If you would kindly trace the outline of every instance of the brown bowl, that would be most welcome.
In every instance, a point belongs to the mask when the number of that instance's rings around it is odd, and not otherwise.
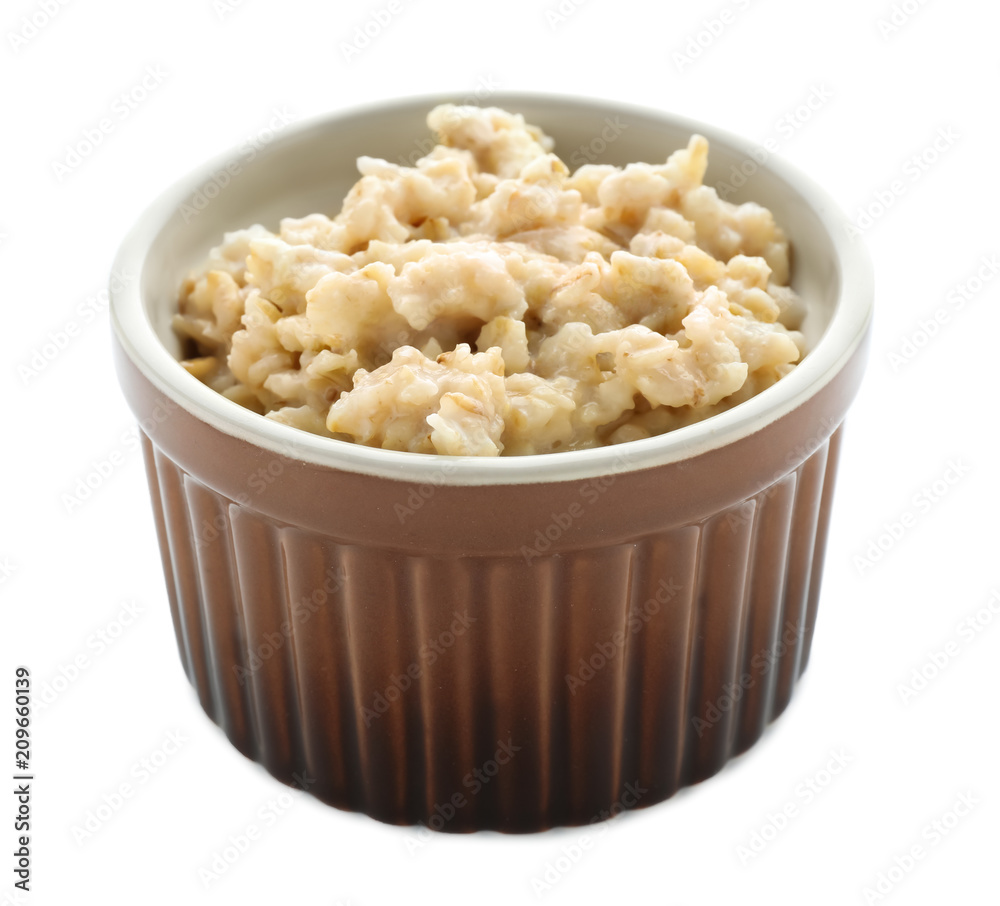
[[[868,257],[845,232],[846,221],[820,189],[778,160],[759,161],[737,197],[770,207],[796,252],[792,283],[810,307],[804,328],[812,351],[790,375],[746,403],[670,434],[605,449],[483,460],[384,451],[317,437],[257,416],[210,390],[182,369],[169,323],[182,277],[229,228],[338,208],[360,154],[404,159],[426,131],[423,116],[444,98],[420,98],[324,118],[283,133],[192,217],[190,201],[237,157],[221,157],[182,180],[149,209],[122,246],[115,270],[140,275],[111,291],[117,365],[126,397],[140,423],[166,581],[182,662],[205,710],[241,752],[326,802],[396,824],[422,823],[436,830],[531,831],[598,820],[626,808],[651,805],[712,774],[753,743],[786,705],[807,662],[816,614],[842,420],[862,378],[874,289]],[[747,163],[746,143],[705,124],[604,102],[507,94],[490,100],[542,126],[563,150],[590,146],[610,117],[626,125],[603,161],[660,160],[697,130],[712,143],[707,185]]]

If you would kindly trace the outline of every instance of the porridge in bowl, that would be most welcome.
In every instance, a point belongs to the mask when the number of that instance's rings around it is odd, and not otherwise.
[[[709,144],[698,134],[661,164],[584,165],[571,174],[542,130],[501,109],[440,105],[427,118],[441,142],[411,168],[364,156],[357,161],[361,175],[334,219],[321,214],[282,221],[276,234],[259,225],[228,234],[184,285],[174,326],[189,348],[183,367],[222,395],[269,418],[321,435],[394,450],[468,456],[520,455],[590,448],[658,435],[727,409],[782,379],[804,355],[801,303],[789,284],[789,244],[768,210],[754,203],[729,204],[703,183]]]

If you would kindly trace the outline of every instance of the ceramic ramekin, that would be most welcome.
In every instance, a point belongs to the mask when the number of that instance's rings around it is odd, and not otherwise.
[[[148,209],[122,245],[114,270],[138,276],[111,289],[116,358],[124,393],[142,428],[150,491],[181,660],[205,710],[239,750],[286,783],[298,783],[325,802],[397,824],[423,823],[434,829],[523,831],[586,823],[626,808],[653,804],[712,774],[753,743],[786,705],[807,663],[815,619],[842,420],[862,378],[874,283],[866,251],[847,236],[846,220],[821,190],[786,164],[711,126],[662,113],[596,101],[533,95],[501,95],[489,103],[522,113],[553,136],[564,160],[580,154],[610,163],[663,159],[697,130],[711,141],[708,185],[750,173],[733,201],[752,199],[770,208],[794,244],[793,284],[808,304],[809,355],[787,378],[736,408],[671,434],[610,448],[493,460],[443,457],[378,450],[310,435],[255,415],[210,390],[180,368],[170,322],[182,278],[229,229],[338,208],[361,153],[407,162],[426,150],[425,114],[445,97],[411,99],[322,118],[290,129],[250,159],[225,155],[185,177]]]

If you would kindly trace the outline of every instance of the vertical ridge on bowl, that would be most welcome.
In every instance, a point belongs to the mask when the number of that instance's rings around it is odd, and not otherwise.
[[[362,808],[365,800],[361,794],[361,762],[352,663],[347,645],[349,610],[343,599],[343,581],[350,555],[348,547],[326,545],[306,533],[299,532],[285,549],[293,607],[290,618],[290,642],[293,646],[302,694],[302,723],[304,735],[305,770],[312,785],[309,789],[320,798],[344,808]]]
[[[385,821],[405,821],[407,816],[406,759],[413,742],[408,737],[405,713],[393,705],[393,694],[386,692],[390,673],[406,669],[405,655],[400,654],[400,628],[398,623],[401,606],[406,606],[407,592],[390,552],[378,549],[365,550],[354,548],[351,553],[345,602],[349,617],[347,635],[341,644],[350,652],[354,669],[355,705],[358,717],[357,729],[361,743],[362,786],[361,795],[365,811]]]
[[[564,750],[560,743],[561,738],[556,731],[556,722],[559,711],[557,707],[557,690],[563,681],[560,672],[561,662],[556,653],[559,649],[559,610],[556,604],[560,598],[555,561],[549,560],[537,563],[536,581],[539,597],[550,602],[550,606],[540,609],[540,627],[535,656],[540,668],[536,703],[540,733],[535,750],[535,762],[538,779],[538,794],[535,815],[536,826],[551,826],[555,812],[566,805],[557,801],[555,792],[562,787],[556,775],[564,760]]]
[[[274,530],[276,539],[277,587],[283,591],[275,608],[274,616],[281,639],[275,638],[275,643],[287,648],[289,660],[288,672],[289,682],[289,701],[298,733],[292,737],[291,760],[302,769],[307,763],[308,733],[304,723],[303,693],[302,692],[294,639],[294,623],[291,618],[293,603],[292,584],[288,562],[288,548],[295,545],[292,537],[296,530],[288,525]]]
[[[782,713],[789,703],[795,683],[800,675],[798,665],[803,647],[809,610],[808,605],[812,565],[820,516],[828,443],[823,443],[800,467],[795,491],[793,521],[795,529],[790,538],[781,640],[785,642],[788,649],[777,670],[777,678],[770,720]]]
[[[233,571],[229,587],[231,591],[231,606],[228,612],[231,623],[231,635],[238,641],[233,662],[230,666],[242,692],[241,698],[231,704],[233,708],[242,706],[245,710],[245,734],[228,737],[241,752],[259,762],[261,751],[261,729],[258,722],[258,707],[253,686],[246,678],[251,675],[251,667],[255,668],[252,660],[245,605],[240,590],[239,575],[235,534],[233,526],[234,517],[238,511],[238,505],[222,498],[220,510],[224,515],[222,536],[218,539],[231,563]],[[234,714],[229,721],[229,726],[235,726],[239,718]]]
[[[694,716],[704,715],[715,707],[733,673],[736,656],[735,644],[742,621],[741,610],[753,521],[734,524],[727,513],[720,513],[702,524],[702,554],[697,582],[698,592],[698,617],[697,638],[705,643],[697,645],[692,671],[688,712]],[[712,721],[711,732],[689,735],[684,764],[684,777],[690,781],[700,780],[717,772],[727,758],[728,725],[732,717],[732,709],[728,708]]]
[[[821,514],[830,514],[843,436],[843,423],[833,433],[828,442],[825,474],[823,478],[821,497],[819,504],[820,517],[818,523],[811,568],[811,576],[802,652],[799,662],[799,676],[805,671],[810,655],[820,594],[820,589],[829,531],[829,520]]]
[[[768,722],[776,677],[764,655],[773,650],[781,633],[781,622],[786,584],[789,538],[793,524],[795,492],[798,482],[798,472],[792,472],[765,490],[756,501],[754,519],[756,524],[755,563],[747,591],[753,605],[748,610],[740,673],[741,685],[759,689],[759,694],[749,694],[740,711],[736,734],[732,743],[734,754],[744,751],[758,739]]]
[[[490,726],[481,728],[476,766],[483,774],[472,778],[483,784],[481,789],[470,783],[462,792],[477,811],[479,817],[501,826],[518,827],[540,819],[536,803],[543,783],[538,751],[547,731],[545,710],[539,707],[539,691],[545,672],[535,647],[524,640],[543,636],[544,614],[552,609],[553,600],[515,564],[503,558],[491,557],[477,569],[474,558],[463,559],[464,567],[479,574],[482,585],[481,605],[476,614],[477,621],[462,638],[488,667],[489,702],[476,695],[476,710],[491,715]],[[465,806],[455,823],[456,828],[467,826]],[[509,746],[514,754],[503,754],[503,746]],[[489,655],[483,658],[487,638],[489,642]],[[464,681],[476,683],[474,672]]]
[[[159,451],[154,451],[154,457],[163,515],[163,522],[176,592],[176,631],[183,639],[187,673],[198,694],[203,709],[215,720],[217,716],[212,697],[204,635],[205,629],[201,616],[200,577],[194,552],[194,539],[192,535],[182,487],[184,472]]]
[[[622,786],[630,781],[640,742],[634,706],[641,670],[637,669],[642,663],[641,651],[635,650],[641,636],[630,631],[631,623],[641,612],[647,583],[643,576],[650,572],[649,539],[642,539],[628,547],[628,572],[626,605],[618,631],[624,638],[621,652],[622,666],[616,677],[617,692],[614,707],[612,737],[616,742],[609,781],[608,800],[613,802],[619,797]]]
[[[163,499],[158,472],[156,449],[145,432],[140,430],[139,434],[154,521],[167,596],[179,654],[185,675],[190,679],[191,671],[186,641],[182,628],[177,581],[174,574],[173,561],[170,551],[170,534],[167,530]]]
[[[192,559],[197,565],[197,572],[193,575],[199,587],[199,593],[192,607],[198,609],[197,624],[202,627],[200,638],[203,655],[199,658],[205,677],[205,689],[209,701],[208,710],[214,720],[221,723],[226,717],[222,702],[222,681],[218,674],[220,663],[217,649],[223,645],[221,622],[223,618],[213,605],[225,595],[221,580],[222,572],[215,558],[205,558],[197,527],[205,512],[215,508],[204,496],[198,494],[198,483],[184,472],[177,473],[177,487],[185,516],[190,522],[191,528],[189,549]]]
[[[300,726],[294,672],[282,627],[287,604],[280,529],[241,507],[233,508],[232,524],[239,580],[239,598],[242,603],[249,647],[250,676],[258,734],[259,760],[273,773],[289,777],[301,771],[303,763]]]
[[[346,720],[341,724],[332,722],[321,711],[315,715],[321,726],[326,723],[326,733],[331,747],[337,749],[340,743],[339,734],[349,727],[357,751],[356,772],[346,778],[347,788],[324,800],[335,804],[340,796],[345,801],[353,801],[359,809],[367,811],[371,808],[372,764],[369,738],[364,729],[366,725],[365,709],[370,707],[372,701],[364,699],[366,688],[363,678],[364,665],[356,641],[360,617],[359,598],[363,592],[359,583],[346,583],[341,604],[341,633],[330,633],[327,638],[330,648],[327,656],[332,663],[344,662],[346,669],[340,676],[326,674],[332,683],[343,682],[346,695]],[[344,565],[348,575],[355,571],[355,562],[361,558],[361,552],[348,546],[344,551]],[[314,687],[322,683],[323,672],[313,675]]]
[[[193,530],[195,560],[198,564],[201,599],[201,618],[205,627],[206,662],[211,681],[213,714],[228,736],[242,750],[254,750],[256,746],[255,733],[248,719],[252,709],[247,690],[240,680],[240,668],[246,669],[247,654],[246,635],[240,615],[241,609],[234,549],[231,538],[228,505],[197,482],[185,475],[182,484]]]
[[[514,691],[516,677],[513,672],[518,668],[517,653],[511,649],[510,626],[523,620],[524,598],[522,594],[505,602],[503,566],[490,557],[481,561],[481,568],[468,573],[476,605],[477,631],[491,639],[489,656],[474,665],[472,674],[457,679],[476,691],[474,697],[475,727],[475,758],[469,770],[482,770],[481,766],[493,757],[499,739],[516,730],[511,724],[512,716],[511,697]],[[503,805],[499,792],[503,777],[499,770],[496,776],[485,783],[473,774],[473,784],[466,788],[470,794],[478,782],[484,785],[470,798],[477,821],[496,826],[501,822]],[[462,559],[463,567],[468,568],[471,561]],[[519,742],[512,739],[513,746]]]
[[[761,522],[765,497],[761,495],[753,500],[748,515],[748,542],[744,580],[742,584],[742,597],[739,609],[738,634],[734,644],[732,666],[728,687],[732,696],[739,696],[740,706],[735,708],[727,715],[725,749],[727,759],[733,755],[743,710],[743,666],[746,656],[746,648],[750,632],[751,613],[753,609],[751,602],[756,577],[762,567],[759,546],[762,533]]]
[[[673,794],[682,784],[683,746],[686,735],[690,664],[695,628],[695,604],[697,589],[686,579],[696,574],[701,533],[697,525],[675,529],[669,536],[656,537],[646,542],[649,578],[644,592],[641,618],[649,617],[634,638],[630,667],[640,691],[631,723],[637,738],[635,771],[621,778],[623,785],[641,779],[653,797],[664,798]],[[673,621],[660,616],[667,607],[674,611]]]
[[[313,613],[305,623],[295,615],[309,603],[313,589],[323,589],[324,555],[314,539],[286,527],[279,534],[286,595],[285,606],[286,633],[283,628],[282,646],[287,644],[296,693],[297,717],[301,732],[302,784],[314,780],[329,792],[338,785],[327,780],[331,776],[344,777],[343,762],[337,751],[324,747],[324,739],[319,731],[324,722],[315,720],[317,703],[321,708],[324,717],[343,731],[342,711],[328,682],[313,684],[310,678],[315,672],[327,679],[334,666],[323,657],[322,646],[313,646],[308,641],[321,617]]]
[[[415,822],[421,815],[432,814],[438,801],[443,783],[441,761],[437,758],[435,749],[438,742],[436,731],[441,720],[440,712],[447,710],[448,702],[443,696],[435,697],[426,671],[422,669],[420,662],[427,659],[421,656],[431,639],[430,623],[433,609],[429,607],[428,597],[433,586],[433,578],[429,575],[426,562],[411,559],[408,564],[409,572],[409,585],[413,592],[412,607],[414,621],[413,644],[416,656],[413,662],[422,670],[414,682],[417,686],[416,707],[419,718],[417,723],[425,728],[421,738],[423,754],[422,760],[427,780],[423,785],[417,783],[415,791],[420,801],[412,804],[408,811]],[[459,690],[450,690],[453,706]]]

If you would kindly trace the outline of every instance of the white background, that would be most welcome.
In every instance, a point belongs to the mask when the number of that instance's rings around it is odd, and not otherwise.
[[[5,0],[0,14],[2,361],[3,381],[0,682],[0,769],[13,768],[13,667],[29,665],[37,691],[63,689],[34,722],[33,893],[24,903],[103,903],[558,903],[997,903],[996,845],[1000,837],[997,711],[1000,616],[997,552],[997,306],[1000,277],[977,284],[980,262],[998,254],[998,13],[972,1],[908,0],[890,33],[891,0],[809,4],[783,0],[703,0],[674,4],[588,0],[557,23],[552,3],[408,0],[372,44],[346,59],[343,44],[383,3],[340,5],[299,0],[175,0],[167,4],[72,0],[25,42],[12,42],[42,1]],[[728,128],[755,144],[774,139],[783,155],[827,188],[853,219],[874,204],[863,232],[877,267],[877,312],[868,379],[849,417],[814,650],[808,673],[788,711],[756,747],[713,779],[662,804],[621,818],[541,895],[531,884],[580,840],[581,829],[517,837],[489,834],[424,837],[297,797],[235,751],[201,711],[181,671],[169,617],[140,456],[112,368],[103,289],[117,245],[137,215],[163,188],[205,159],[258,135],[278,110],[302,118],[376,99],[441,90],[460,100],[487,86],[591,95],[670,110]],[[247,853],[207,887],[198,873],[252,823],[262,831]],[[12,898],[13,798],[0,798],[0,904]],[[104,116],[113,124],[100,146],[67,173],[53,166]],[[135,792],[98,831],[81,843],[73,833],[124,782]],[[916,844],[923,854],[882,899],[864,894]],[[904,700],[901,685],[942,650],[945,664],[921,692]],[[114,458],[110,473],[87,501],[67,505],[78,481]],[[148,66],[166,74],[133,110],[115,100],[141,83]],[[963,793],[977,804],[936,842],[934,828]],[[807,803],[801,784],[829,779],[822,771],[835,752],[850,764]],[[689,62],[678,56],[715,19],[717,32]],[[33,356],[67,333],[65,348],[28,374]],[[764,826],[789,803],[798,811],[778,834]],[[749,860],[739,850],[763,830],[768,844]],[[178,752],[157,756],[170,732],[184,739]],[[128,627],[118,620],[126,601],[139,612]],[[142,758],[162,765],[143,782]],[[920,324],[944,317],[931,338]],[[883,536],[878,563],[866,552]]]

